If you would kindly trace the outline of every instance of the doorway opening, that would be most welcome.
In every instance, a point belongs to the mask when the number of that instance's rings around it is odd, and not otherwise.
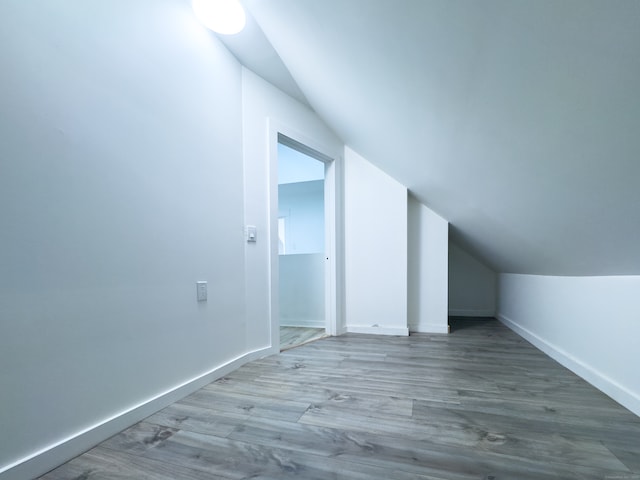
[[[278,138],[277,152],[278,158],[278,263],[279,279],[278,284],[280,349],[285,350],[326,336],[326,294],[325,203],[325,161],[288,137],[280,134]]]
[[[269,273],[269,292],[270,310],[269,319],[271,330],[271,348],[279,351],[281,338],[280,325],[280,251],[285,253],[301,253],[300,246],[295,239],[295,226],[292,217],[287,220],[287,208],[280,216],[278,188],[278,150],[284,146],[314,159],[317,173],[315,178],[306,178],[307,181],[324,180],[322,191],[323,198],[324,240],[322,247],[309,253],[323,253],[323,288],[320,297],[314,297],[313,303],[321,302],[323,306],[324,324],[319,327],[319,335],[333,336],[344,333],[344,260],[342,198],[342,146],[339,142],[324,144],[314,137],[303,134],[270,118],[269,121],[269,248],[270,252]],[[313,325],[298,328],[315,328]],[[314,242],[318,242],[317,236]]]

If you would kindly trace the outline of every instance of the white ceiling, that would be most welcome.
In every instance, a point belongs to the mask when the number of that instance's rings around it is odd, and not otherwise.
[[[261,29],[252,16],[250,12],[246,11],[246,24],[241,34],[233,35],[218,35],[218,37],[232,54],[236,57],[238,61],[292,97],[309,106],[307,100],[288,70]]]
[[[308,102],[349,146],[407,186],[420,200],[450,221],[453,239],[498,271],[558,275],[640,274],[640,1],[628,0],[244,0],[246,5]]]

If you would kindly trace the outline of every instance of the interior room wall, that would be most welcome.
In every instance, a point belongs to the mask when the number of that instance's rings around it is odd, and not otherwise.
[[[318,180],[323,180],[325,175],[325,167],[324,163],[304,153],[300,152],[289,146],[279,142],[277,146],[278,166],[278,185],[285,184],[303,182]]]
[[[483,317],[494,317],[496,313],[496,296],[497,274],[491,269],[456,244],[450,242],[449,249],[449,315],[454,316]]]
[[[323,253],[312,253],[308,254],[279,255],[279,274],[280,326],[290,326],[324,328],[326,324],[325,317],[325,261]]]
[[[640,336],[640,276],[565,277],[501,274],[499,278],[499,296],[498,311],[499,319],[542,350],[635,413],[640,416],[640,377],[637,370],[638,349],[637,340]]]
[[[279,217],[285,220],[285,254],[279,255],[279,280],[280,326],[300,326],[320,328],[325,327],[324,305],[325,301],[324,211],[324,180],[316,180],[282,184],[278,185],[278,203]],[[321,167],[321,163],[316,161]]]
[[[64,2],[0,2],[0,132],[0,219],[0,386],[0,478],[30,478],[85,449],[113,430],[92,430],[124,418],[125,426],[144,414],[143,405],[204,374],[216,371],[253,350],[246,339],[245,298],[243,219],[242,97],[240,65],[212,35],[195,22],[188,3],[160,0],[100,3],[71,0]],[[197,302],[195,281],[208,280],[208,302]],[[269,345],[269,336],[262,331],[257,346]]]
[[[345,148],[345,269],[347,330],[355,332],[407,335],[407,188],[402,185],[349,148]]]
[[[448,222],[420,202],[413,196],[409,194],[408,210],[408,321],[411,332],[432,333],[448,333],[449,329],[448,322],[448,250],[449,246],[448,235]]]
[[[278,216],[285,220],[285,255],[319,253],[324,253],[324,180],[313,181],[282,184],[278,186]]]

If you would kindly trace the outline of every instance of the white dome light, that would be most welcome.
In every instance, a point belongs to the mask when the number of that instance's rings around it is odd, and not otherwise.
[[[244,27],[246,22],[246,18],[244,10],[239,0],[192,0],[192,7],[197,17],[202,24],[208,28],[218,33],[229,35],[239,33]]]

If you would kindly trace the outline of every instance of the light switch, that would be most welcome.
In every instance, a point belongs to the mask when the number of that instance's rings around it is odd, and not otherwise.
[[[251,225],[247,225],[246,230],[246,238],[247,242],[256,242],[257,238],[257,230],[256,226]]]
[[[205,301],[207,301],[207,282],[205,281],[198,281],[196,282],[197,288],[197,298],[198,302]]]

